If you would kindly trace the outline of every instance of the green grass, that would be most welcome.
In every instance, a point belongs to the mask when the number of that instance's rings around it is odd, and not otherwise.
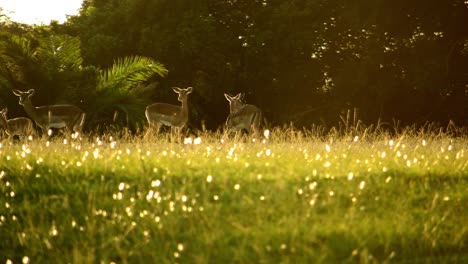
[[[465,136],[453,137],[448,134],[412,130],[395,134],[362,132],[358,135],[330,133],[323,136],[311,131],[273,130],[268,140],[251,142],[251,138],[221,140],[220,134],[202,134],[199,144],[171,143],[164,139],[146,139],[124,135],[115,139],[108,135],[64,142],[62,138],[29,140],[13,143],[3,139],[0,151],[0,263],[51,263],[254,263],[466,263],[468,259],[468,191],[468,142]]]

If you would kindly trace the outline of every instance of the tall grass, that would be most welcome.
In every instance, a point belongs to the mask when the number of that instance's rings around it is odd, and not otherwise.
[[[165,134],[151,138],[125,133],[108,134],[77,139],[59,137],[12,142],[4,139],[0,148],[0,263],[172,263],[464,263],[468,261],[467,189],[468,185],[468,146],[465,132],[454,128],[410,128],[387,131],[380,125],[365,127],[356,123],[329,131],[317,126],[305,131],[291,128],[272,129],[267,137],[256,139],[246,136],[227,137],[221,133],[201,132],[199,136],[177,142]]]

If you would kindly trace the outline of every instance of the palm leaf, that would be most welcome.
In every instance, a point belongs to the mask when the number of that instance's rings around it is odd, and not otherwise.
[[[3,36],[0,42],[0,58],[4,61],[8,61],[12,62],[30,60],[34,57],[34,50],[33,46],[31,42],[28,38],[14,35]]]
[[[39,61],[41,61],[46,65],[51,68],[50,70],[54,72],[59,72],[67,70],[76,71],[80,71],[83,61],[81,54],[80,43],[78,38],[65,35],[55,35],[44,39],[40,43],[40,45],[37,49],[35,55]]]
[[[0,62],[2,65],[0,72],[4,79],[10,82],[18,81],[21,82],[28,82],[23,79],[27,78],[28,74],[35,71],[34,70],[37,66],[33,63],[34,59],[34,49],[32,44],[30,40],[24,37],[13,35],[3,36],[0,42]]]
[[[132,125],[144,120],[144,108],[150,103],[148,94],[154,91],[154,85],[142,85],[155,75],[164,76],[167,74],[167,70],[161,63],[157,62],[150,58],[137,56],[133,56],[116,60],[112,67],[99,73],[95,96],[89,109],[91,113],[93,122],[107,123],[111,122],[117,125]],[[115,113],[118,113],[118,117],[115,121]]]
[[[115,62],[111,68],[101,72],[98,78],[98,83],[97,90],[114,89],[118,89],[127,90],[149,79],[156,74],[162,77],[166,76],[168,71],[161,63],[157,62],[150,58],[138,56],[132,56],[119,59]]]

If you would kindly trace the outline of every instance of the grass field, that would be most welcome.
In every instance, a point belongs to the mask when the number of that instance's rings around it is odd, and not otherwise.
[[[413,130],[393,134],[372,132],[316,134],[310,131],[274,130],[267,137],[252,142],[252,138],[224,139],[218,134],[205,134],[180,143],[172,143],[163,138],[151,139],[129,136],[114,136],[88,137],[81,140],[56,137],[50,140],[38,139],[12,143],[5,139],[0,142],[0,263],[468,263],[468,140],[466,136],[452,136],[448,133]]]

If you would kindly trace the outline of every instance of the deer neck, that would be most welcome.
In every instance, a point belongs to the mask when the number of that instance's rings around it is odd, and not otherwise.
[[[245,105],[240,102],[233,102],[235,103],[231,103],[230,106],[230,113],[234,113],[241,109],[241,108]]]
[[[182,99],[181,110],[182,115],[186,117],[187,115],[188,117],[188,104],[187,100],[188,101],[186,97],[183,101]]]
[[[33,120],[37,120],[40,119],[39,116],[39,114],[36,107],[33,106],[31,101],[29,97],[24,101],[24,102],[23,106],[25,111]]]

